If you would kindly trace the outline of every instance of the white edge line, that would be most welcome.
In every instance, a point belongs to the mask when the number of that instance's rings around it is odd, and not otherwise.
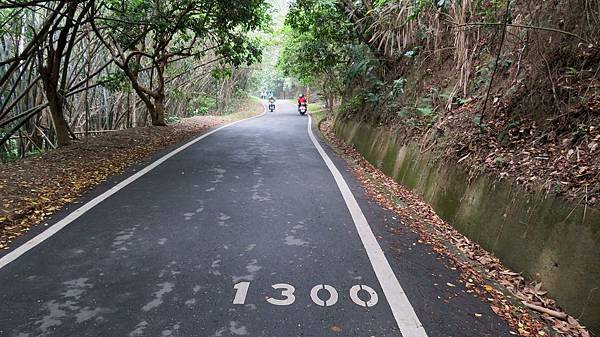
[[[312,130],[312,119],[309,114],[308,125],[308,132],[311,140],[329,169],[344,199],[352,218],[369,259],[391,309],[399,329],[403,337],[427,337],[427,334],[400,284],[374,235],[370,226],[355,198],[342,175],[315,137]]]
[[[192,145],[216,132],[239,123],[245,121],[264,116],[266,113],[266,109],[263,103],[263,112],[259,115],[232,122],[205,133],[195,138],[158,159],[131,176],[127,178],[105,192],[96,197],[72,212],[64,218],[30,240],[19,246],[9,253],[0,258],[0,269],[4,267],[52,236],[94,207],[128,185],[132,183],[164,162]]]

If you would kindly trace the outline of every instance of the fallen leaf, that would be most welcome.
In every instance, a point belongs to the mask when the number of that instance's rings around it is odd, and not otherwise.
[[[341,332],[342,330],[342,328],[336,325],[332,325],[330,329],[332,330],[330,331],[337,332]]]

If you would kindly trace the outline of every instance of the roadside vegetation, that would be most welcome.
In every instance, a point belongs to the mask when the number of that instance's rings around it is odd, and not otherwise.
[[[464,256],[477,261],[474,265],[455,260],[456,267],[465,269],[464,286],[493,303],[492,310],[506,319],[520,335],[543,334],[552,332],[521,307],[512,305],[504,294],[487,284],[498,283],[509,289],[514,297],[536,303],[556,333],[587,337],[590,333],[549,298],[539,284],[507,269],[500,261],[441,221],[420,199],[382,175],[352,149],[334,140],[333,123],[350,119],[393,130],[404,143],[417,144],[422,153],[431,152],[439,159],[462,165],[472,175],[484,174],[521,185],[532,191],[565,198],[587,207],[600,208],[600,2],[593,0],[546,1],[532,0],[294,0],[289,7],[286,0],[239,0],[235,1],[159,0],[0,0],[0,249],[8,249],[13,240],[81,196],[87,190],[166,148],[218,125],[262,112],[262,103],[249,95],[271,90],[277,99],[295,99],[300,92],[308,96],[310,111],[328,138],[350,158],[359,180],[368,185],[367,193],[396,213],[416,223],[417,231],[426,238],[432,226],[441,239],[426,240],[441,254],[450,254],[440,241],[455,241]],[[396,193],[412,207],[400,207],[381,196]]]
[[[263,47],[255,32],[268,27],[270,6],[265,0],[244,0],[236,2],[236,10],[232,11],[229,3],[221,1],[212,2],[185,0],[161,1],[152,0],[32,1],[0,1],[0,158],[5,162],[70,144],[92,134],[146,125],[163,126],[189,116],[213,114],[221,115],[231,112],[232,103],[245,98],[251,65],[260,61]]]
[[[159,0],[24,1],[0,0],[0,249],[6,249],[11,241],[100,182],[170,145],[180,142],[219,124],[262,112],[262,104],[249,96],[253,67],[262,61],[264,40],[258,35],[270,25],[272,5],[264,0],[237,0],[234,12],[229,3],[221,1]]]
[[[330,108],[330,117],[354,119],[396,130],[406,143],[418,143],[422,149],[439,153],[439,157],[464,164],[473,174],[490,173],[498,178],[516,182],[528,188],[562,196],[592,207],[598,207],[600,197],[600,2],[585,0],[557,2],[523,1],[393,1],[383,0],[373,1],[297,0],[290,9],[284,29],[284,45],[279,64],[281,69],[317,90]]]
[[[420,152],[469,171],[469,180],[481,174],[520,185],[540,195],[556,195],[586,209],[600,207],[600,2],[580,0],[555,2],[541,1],[483,0],[399,1],[296,0],[291,7],[282,30],[283,45],[278,65],[284,75],[294,77],[317,93],[326,109],[315,115],[327,139],[347,157],[356,175],[373,199],[393,211],[439,253],[447,256],[463,275],[463,281],[469,291],[487,299],[495,313],[506,319],[519,334],[524,336],[554,334],[588,337],[591,333],[574,318],[563,312],[555,301],[547,297],[541,281],[530,280],[502,265],[501,261],[477,245],[476,238],[467,238],[446,223],[420,198],[379,171],[352,148],[335,138],[334,124],[352,120],[391,130],[402,143],[416,145]],[[595,319],[586,317],[589,326],[597,326]],[[543,313],[535,316],[529,309]]]
[[[192,138],[205,131],[226,123],[260,114],[264,109],[261,100],[253,98],[244,104],[236,107],[236,113],[219,116],[195,116],[182,119],[178,122],[164,127],[142,127],[125,129],[91,136],[84,142],[80,142],[38,155],[0,165],[0,202],[2,209],[0,216],[0,249],[8,249],[14,239],[27,232],[35,225],[43,221],[49,221],[53,214],[65,206],[75,201],[86,191],[152,156],[169,147]]]

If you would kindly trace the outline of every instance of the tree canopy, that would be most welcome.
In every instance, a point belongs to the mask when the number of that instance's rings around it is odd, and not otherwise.
[[[244,63],[251,64],[260,59],[260,50],[257,41],[249,38],[247,34],[252,31],[263,28],[267,20],[266,6],[262,0],[237,0],[235,10],[230,10],[231,5],[223,2],[213,2],[185,0],[167,1],[148,1],[140,0],[124,2],[116,0],[106,2],[106,17],[101,17],[97,20],[99,29],[94,21],[94,32],[111,53],[116,64],[124,73],[141,99],[146,104],[154,125],[165,125],[165,71],[168,64],[174,59],[193,57],[200,59],[210,53],[215,57],[210,62],[222,61],[233,66],[239,66]],[[156,74],[156,81],[147,85],[140,83],[139,69],[149,69]]]
[[[179,114],[168,108],[181,97],[179,87],[199,90],[210,97],[215,90],[235,91],[238,83],[243,84],[247,66],[261,61],[262,51],[260,41],[252,34],[268,27],[270,6],[266,0],[204,1],[180,0],[104,0],[40,1],[3,1],[0,5],[0,30],[2,34],[0,48],[0,148],[10,152],[8,142],[14,143],[14,134],[26,132],[31,139],[26,147],[30,149],[66,145],[81,131],[89,132],[98,127],[128,127],[146,123],[147,115],[152,125],[165,125],[168,114]],[[115,105],[110,105],[108,96],[121,101],[117,108],[127,112],[112,111]],[[144,105],[146,111],[138,111],[137,99]],[[225,87],[213,82],[228,83]],[[111,125],[105,124],[107,116]],[[138,97],[132,99],[131,92]]]

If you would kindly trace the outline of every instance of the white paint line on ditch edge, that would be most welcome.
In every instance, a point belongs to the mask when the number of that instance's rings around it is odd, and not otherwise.
[[[62,219],[44,231],[4,256],[0,258],[0,269],[4,267],[55,234],[78,218],[97,205],[128,185],[132,183],[164,162],[192,145],[216,132],[241,122],[260,117],[266,114],[266,107],[262,114],[227,124],[203,134],[172,151],[158,159],[133,175],[124,180],[105,192],[91,200]]]
[[[308,123],[308,132],[311,140],[328,167],[344,199],[352,218],[369,259],[391,309],[403,337],[427,337],[427,333],[420,322],[416,314],[375,237],[369,224],[360,207],[345,180],[337,168],[328,155],[324,150],[312,132],[312,119],[309,114]]]

